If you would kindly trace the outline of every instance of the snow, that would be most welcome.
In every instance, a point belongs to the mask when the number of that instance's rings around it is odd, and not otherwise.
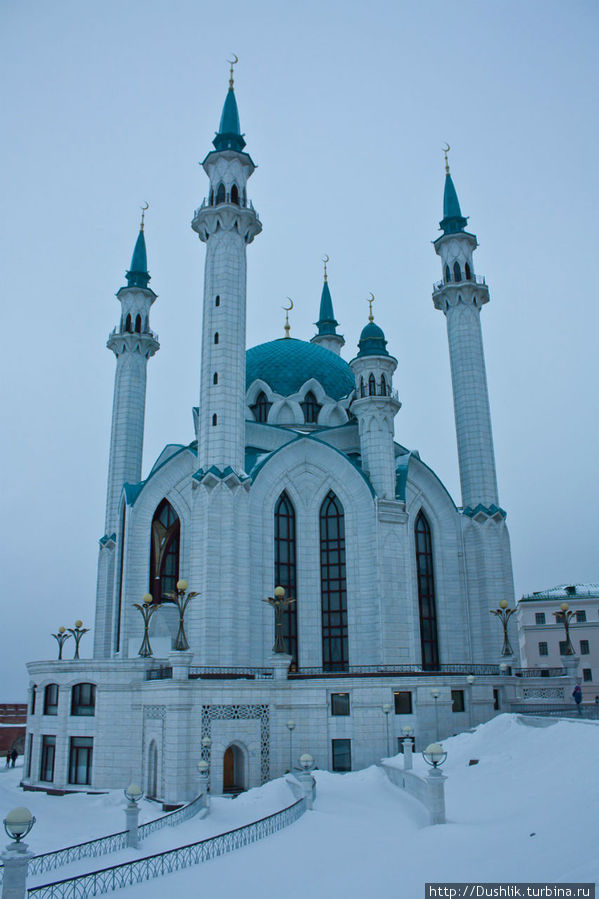
[[[314,811],[308,811],[295,824],[258,843],[195,867],[121,891],[125,898],[163,899],[165,889],[185,895],[212,894],[227,899],[243,894],[250,899],[306,899],[362,899],[366,896],[400,896],[404,899],[421,899],[425,882],[527,881],[596,882],[599,872],[596,817],[599,804],[599,722],[546,719],[525,719],[503,714],[473,731],[443,741],[449,756],[444,766],[448,824],[429,827],[427,813],[420,803],[389,782],[382,770],[375,767],[344,775],[316,771],[317,797]],[[0,778],[0,797],[4,813],[14,805],[28,805],[39,819],[28,841],[38,852],[73,841],[75,829],[80,839],[121,828],[123,796],[52,798],[8,788],[12,770]],[[234,828],[291,804],[294,795],[282,779],[231,800],[214,798],[210,816],[157,832],[136,853],[127,849],[127,857],[140,857]],[[114,865],[125,852],[77,863],[81,871]],[[46,873],[36,882],[47,882],[69,874],[64,870]],[[419,754],[414,755],[414,770],[424,775],[429,770]],[[102,831],[101,821],[112,820]]]

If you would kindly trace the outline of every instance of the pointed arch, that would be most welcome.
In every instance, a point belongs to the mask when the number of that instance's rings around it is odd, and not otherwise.
[[[416,518],[415,529],[415,545],[419,611],[421,644],[422,666],[424,670],[437,670],[439,666],[439,656],[436,609],[432,543],[430,526],[422,508]]]
[[[461,269],[459,263],[455,260],[453,267],[454,279],[456,282],[460,282],[462,280]]]
[[[137,314],[136,318],[135,319],[135,332],[137,333],[141,333],[142,323],[142,319],[140,314]]]
[[[296,526],[295,509],[287,493],[283,491],[276,503],[274,515],[274,585],[284,587],[287,595],[297,600],[284,611],[283,625],[283,636],[286,642],[288,652],[292,657],[294,665],[298,665],[297,593],[296,560]]]
[[[231,200],[231,204],[240,205],[239,192],[237,185],[234,183],[231,188],[231,192],[230,196]]]
[[[376,379],[374,373],[371,372],[368,379],[368,395],[372,396],[376,395]]]
[[[321,608],[322,624],[322,649],[324,670],[333,671],[347,670],[349,664],[348,641],[347,609],[346,566],[344,512],[342,504],[333,492],[329,491],[321,506],[320,513]]]
[[[360,380],[360,397],[364,397],[366,395],[364,379],[361,375]]]
[[[471,280],[472,278],[471,270],[468,262],[466,262],[465,265],[465,279],[467,280]]]
[[[125,331],[130,333],[131,331],[132,333],[132,323],[131,314],[127,314],[126,318],[125,327]]]
[[[217,385],[218,383],[218,374],[219,373],[215,372],[213,374],[213,385]]]
[[[317,423],[318,417],[321,407],[312,391],[308,391],[305,395],[303,402],[300,403],[304,416],[305,423],[310,423],[314,424]]]
[[[220,204],[225,203],[226,199],[226,195],[224,183],[220,182],[217,189],[216,196],[216,205]]]
[[[264,391],[260,391],[254,404],[250,408],[254,415],[255,420],[263,423],[267,422],[270,409],[272,404],[268,399]]]
[[[180,533],[180,520],[173,508],[167,500],[163,499],[155,511],[152,523],[151,535],[150,582],[149,592],[153,595],[154,602],[161,602],[164,594],[174,592],[179,575]]]
[[[445,281],[450,283],[451,279],[451,275],[450,270],[448,265],[446,265],[445,268]]]
[[[382,373],[380,383],[380,396],[387,396],[389,392],[388,389],[386,380],[384,372]]]

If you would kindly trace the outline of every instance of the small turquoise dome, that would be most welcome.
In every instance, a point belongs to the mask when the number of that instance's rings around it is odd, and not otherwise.
[[[328,396],[335,400],[345,397],[355,388],[355,380],[348,364],[335,353],[319,345],[292,338],[282,338],[250,348],[246,353],[246,389],[257,379],[265,381],[273,391],[283,396],[287,396],[297,393],[303,384],[311,378],[317,380],[322,386]]]
[[[362,330],[358,345],[359,349],[358,356],[373,355],[389,355],[386,346],[387,342],[383,331],[374,321],[370,321]]]

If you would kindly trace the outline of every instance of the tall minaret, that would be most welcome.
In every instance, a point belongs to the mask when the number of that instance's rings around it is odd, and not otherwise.
[[[450,173],[446,155],[446,173],[443,210],[444,216],[440,224],[443,234],[434,241],[435,252],[441,257],[443,280],[435,285],[433,293],[434,306],[446,314],[462,498],[462,506],[469,510],[481,505],[487,509],[499,505],[488,393],[480,318],[481,307],[489,301],[489,292],[485,281],[474,274],[473,252],[478,245],[476,236],[466,232],[467,218],[463,217],[455,188]]]
[[[336,329],[338,324],[334,316],[332,300],[328,284],[327,267],[329,257],[325,255],[323,259],[324,265],[324,279],[321,297],[319,319],[316,324],[318,328],[318,332],[311,340],[311,342],[321,345],[339,355],[341,350],[345,343],[343,336],[337,333]]]
[[[148,285],[149,279],[144,232],[143,213],[140,229],[134,250],[130,269],[126,274],[127,286],[120,289],[116,295],[121,304],[120,322],[110,335],[106,346],[115,353],[117,360],[114,391],[108,475],[105,533],[108,537],[117,531],[119,501],[124,483],[138,483],[141,479],[146,390],[147,360],[159,350],[158,338],[150,329],[149,315],[151,307],[157,296]]]
[[[349,363],[356,380],[356,396],[351,405],[351,412],[358,418],[363,471],[367,473],[378,498],[392,501],[395,497],[395,480],[394,418],[401,406],[396,392],[392,387],[392,377],[397,365],[397,360],[389,354],[386,348],[387,341],[381,328],[375,324],[372,312],[372,297],[368,323],[361,332],[358,355]]]
[[[205,265],[201,376],[198,425],[198,464],[202,471],[214,466],[222,471],[228,466],[238,473],[244,472],[245,416],[246,273],[246,247],[263,228],[252,204],[247,201],[246,184],[255,167],[251,157],[243,151],[246,143],[241,133],[233,82],[233,68],[231,64],[230,82],[222,113],[219,130],[213,142],[215,150],[209,152],[202,164],[210,180],[209,197],[195,213],[191,227],[207,245]]]

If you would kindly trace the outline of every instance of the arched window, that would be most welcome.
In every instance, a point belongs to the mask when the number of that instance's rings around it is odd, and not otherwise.
[[[276,503],[274,516],[274,585],[284,587],[287,595],[297,600],[296,585],[296,533],[294,508],[286,492],[283,492]],[[297,667],[298,661],[297,609],[297,602],[287,607],[284,613],[283,624],[283,636],[286,642],[287,651],[293,658],[293,662]]]
[[[233,184],[231,190],[231,203],[236,204],[234,205],[239,205],[239,191],[236,184]]]
[[[141,333],[141,329],[142,323],[141,316],[139,313],[136,317],[135,322],[135,332],[137,333]]]
[[[258,395],[254,404],[250,407],[256,421],[261,422],[267,422],[269,411],[272,405],[269,401],[265,393],[262,390]]]
[[[363,397],[366,395],[365,389],[365,385],[363,377],[360,377],[360,396]]]
[[[226,199],[226,194],[224,184],[221,182],[218,186],[216,196],[216,205],[224,203]]]
[[[303,401],[300,405],[303,411],[305,423],[317,423],[318,417],[321,407],[312,391],[308,391],[305,396]]]
[[[44,692],[44,702],[43,715],[58,715],[59,685],[55,683],[46,685]]]
[[[88,683],[79,683],[72,686],[71,699],[71,716],[95,716],[95,706],[96,688],[94,684]]]
[[[219,344],[219,333],[217,332],[215,332],[214,337],[214,343],[215,345]]]
[[[459,263],[455,260],[453,268],[454,276],[454,280],[457,282],[461,281],[461,271]]]
[[[374,374],[370,373],[368,381],[368,393],[372,396],[376,395],[376,380]]]
[[[169,502],[165,498],[157,508],[152,522],[150,572],[150,591],[155,602],[161,602],[165,593],[174,593],[179,576],[180,521]]]
[[[218,383],[218,374],[216,371],[213,375],[213,385],[217,385]]]
[[[382,375],[381,373],[380,390],[380,395],[384,396],[388,396],[388,392],[386,380],[384,373]]]
[[[131,316],[129,313],[126,318],[125,329],[126,332],[132,332],[132,323]]]
[[[215,412],[212,416],[212,426],[217,426],[217,415]]]
[[[445,278],[446,282],[450,282],[451,281],[451,277],[450,270],[448,265],[446,265],[445,268]]]
[[[244,208],[247,204],[247,199],[246,190],[247,189],[243,188],[242,197],[242,201]]]
[[[214,205],[214,193],[213,189],[211,189],[209,197],[209,205],[212,206]]]
[[[215,305],[216,307],[220,306],[220,295],[217,295],[215,299]]]
[[[320,512],[320,541],[321,589],[323,667],[325,671],[338,671],[347,670],[349,661],[348,646],[346,573],[344,515],[343,506],[331,490],[323,502]]]
[[[438,670],[439,660],[434,579],[432,544],[430,527],[424,514],[421,510],[416,520],[415,531],[415,543],[420,625],[422,664],[423,670]]]
[[[469,265],[467,261],[465,264],[465,276],[466,280],[471,280],[472,276],[471,274],[471,270]]]

